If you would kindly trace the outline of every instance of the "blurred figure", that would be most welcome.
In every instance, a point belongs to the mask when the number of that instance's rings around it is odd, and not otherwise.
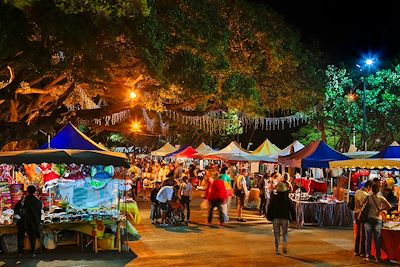
[[[225,222],[228,222],[229,220],[228,210],[229,210],[233,193],[231,185],[231,181],[230,177],[226,173],[228,168],[227,167],[226,165],[222,165],[220,172],[219,179],[221,179],[224,183],[225,188],[227,192],[227,201],[223,204],[223,208],[225,217]]]
[[[207,198],[209,202],[208,224],[211,224],[213,215],[213,210],[216,206],[219,212],[220,226],[224,225],[225,219],[225,217],[223,209],[223,205],[227,200],[227,192],[223,181],[218,177],[214,177],[214,181],[212,182],[210,190]]]

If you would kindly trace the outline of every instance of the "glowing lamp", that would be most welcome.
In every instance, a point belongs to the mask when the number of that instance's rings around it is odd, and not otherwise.
[[[137,97],[137,94],[133,91],[131,91],[130,94],[130,98],[133,99]]]

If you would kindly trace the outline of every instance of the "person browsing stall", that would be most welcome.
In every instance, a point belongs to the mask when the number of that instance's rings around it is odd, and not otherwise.
[[[371,250],[372,238],[373,237],[375,245],[375,257],[376,262],[381,262],[380,238],[381,230],[383,226],[382,216],[382,212],[387,213],[387,210],[391,210],[391,205],[384,197],[379,195],[379,185],[375,184],[372,187],[372,192],[367,199],[369,207],[368,219],[366,223],[364,223],[366,235],[366,260],[368,261],[372,260],[371,254]]]
[[[23,252],[23,241],[26,233],[28,235],[30,243],[32,258],[36,258],[35,250],[36,242],[37,238],[40,238],[41,232],[41,219],[42,203],[34,194],[36,191],[36,187],[30,184],[27,188],[27,195],[17,202],[14,208],[14,215],[17,220],[18,232],[17,236],[18,256],[17,263],[20,263]]]
[[[153,188],[150,195],[151,205],[150,217],[152,224],[158,223],[157,220],[159,217],[159,211],[158,202],[156,198],[159,191],[160,191],[161,187],[161,183],[160,181],[156,181],[155,184],[155,188]]]
[[[157,194],[156,199],[159,203],[159,207],[161,212],[161,224],[165,226],[165,220],[167,216],[169,206],[172,202],[174,195],[176,195],[179,189],[179,185],[176,185],[172,186],[163,186],[159,191]]]
[[[354,231],[356,232],[355,240],[354,251],[355,256],[365,256],[365,247],[366,249],[365,242],[365,233],[364,224],[358,219],[360,211],[361,213],[361,208],[363,204],[368,196],[374,182],[371,180],[367,180],[369,181],[366,181],[363,187],[355,192],[354,199],[355,203],[354,210],[354,216],[355,222],[354,227],[355,227]]]

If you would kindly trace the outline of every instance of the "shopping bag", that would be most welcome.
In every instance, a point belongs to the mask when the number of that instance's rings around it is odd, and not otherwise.
[[[51,250],[55,249],[57,245],[56,245],[55,241],[55,237],[53,233],[51,232],[46,232],[48,233],[44,233],[43,240],[43,245],[46,249]]]
[[[368,196],[365,201],[361,209],[361,211],[358,216],[358,220],[362,223],[366,223],[368,220],[368,216],[370,208],[369,201],[369,196]]]

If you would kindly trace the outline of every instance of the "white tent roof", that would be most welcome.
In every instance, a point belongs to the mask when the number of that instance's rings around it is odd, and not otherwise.
[[[179,148],[176,148],[169,143],[167,143],[159,149],[151,152],[151,155],[154,156],[164,156],[171,153],[176,151]]]
[[[252,155],[240,146],[237,142],[233,141],[229,144],[229,145],[222,149],[218,151],[211,153],[205,154],[204,157],[207,158],[207,157],[212,158],[216,157],[224,160],[239,161],[252,161],[256,162],[259,161],[276,162],[276,160],[266,156],[261,156],[263,157]]]
[[[294,141],[294,142],[289,145],[285,148],[281,150],[278,154],[270,156],[274,158],[280,156],[286,156],[292,153],[294,153],[300,150],[305,147],[303,144],[302,144],[297,140]]]
[[[379,151],[355,151],[357,152],[352,152],[342,153],[347,156],[355,159],[357,158],[361,159],[362,158],[368,158],[379,153]]]
[[[194,149],[199,152],[194,155],[199,156],[215,152],[217,151],[213,149],[209,146],[203,142],[199,146]]]

